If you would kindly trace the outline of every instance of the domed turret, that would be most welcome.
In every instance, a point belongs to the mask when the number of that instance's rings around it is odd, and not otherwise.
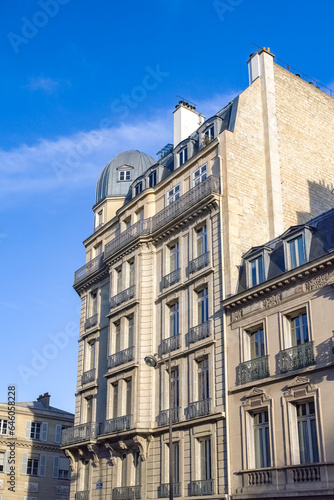
[[[125,152],[120,153],[111,160],[103,169],[98,179],[96,187],[95,200],[95,204],[99,203],[104,197],[115,197],[126,196],[130,186],[133,181],[147,170],[151,166],[157,162],[150,156],[137,150],[130,150]]]

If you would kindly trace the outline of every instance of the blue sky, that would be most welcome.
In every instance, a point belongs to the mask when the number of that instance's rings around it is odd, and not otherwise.
[[[172,111],[180,96],[196,103],[197,109],[208,117],[226,104],[248,85],[247,58],[255,49],[251,42],[269,47],[276,56],[330,87],[334,87],[332,20],[334,13],[334,4],[331,0],[313,1],[214,0],[206,2],[197,0],[135,1],[120,2],[77,0],[20,0],[16,2],[3,2],[0,6],[0,58],[2,65],[0,84],[1,113],[0,128],[0,224],[1,287],[0,297],[2,354],[2,382],[0,386],[0,401],[6,401],[7,385],[16,384],[20,401],[34,400],[41,393],[50,391],[52,405],[74,412],[74,400],[78,343],[79,299],[72,288],[74,271],[86,262],[82,241],[93,231],[93,212],[95,183],[102,168],[118,152],[129,149],[138,149],[153,155],[172,139]]]

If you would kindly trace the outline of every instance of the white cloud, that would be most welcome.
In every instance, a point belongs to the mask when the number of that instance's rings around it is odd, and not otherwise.
[[[26,87],[33,91],[41,90],[47,92],[47,93],[51,93],[55,92],[58,88],[60,84],[60,82],[52,79],[48,77],[46,78],[42,77],[39,77],[35,78],[31,78],[29,79],[29,83]]]

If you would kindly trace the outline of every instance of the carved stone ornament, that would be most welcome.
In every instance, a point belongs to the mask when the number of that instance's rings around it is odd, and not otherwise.
[[[69,459],[71,472],[74,472],[75,468],[75,460],[73,454],[67,449],[65,449],[64,452],[66,457]]]
[[[315,385],[311,384],[309,378],[300,376],[296,376],[290,384],[287,385],[288,390],[283,393],[284,397],[292,399],[299,397],[303,397],[315,393],[317,389]]]
[[[264,299],[262,303],[264,308],[267,308],[272,307],[279,304],[282,300],[282,293],[278,293],[280,294],[273,295],[265,299]]]
[[[257,407],[262,405],[267,401],[271,399],[270,396],[268,396],[264,390],[256,387],[255,387],[247,394],[246,395],[242,404],[243,407]]]
[[[149,449],[150,444],[153,438],[150,434],[147,438],[137,435],[135,435],[133,439],[134,442],[138,444],[140,456],[143,461],[146,461],[148,455]]]
[[[92,465],[95,467],[99,465],[99,458],[97,453],[98,451],[98,449],[95,445],[89,444],[87,446],[88,451],[92,454]]]
[[[109,464],[113,466],[117,465],[116,464],[116,456],[117,456],[114,449],[113,448],[110,444],[111,443],[105,442],[104,445],[107,450],[108,450],[109,454]]]
[[[330,272],[324,274],[320,276],[315,277],[305,283],[305,287],[307,291],[313,291],[319,289],[328,284],[333,284],[334,276],[334,272]]]
[[[234,322],[240,320],[243,316],[243,311],[244,310],[240,309],[236,311],[234,311],[232,312],[231,317],[231,321]]]
[[[25,482],[24,487],[24,491],[27,492],[32,493],[36,493],[38,492],[38,488],[39,484],[35,482]]]
[[[123,450],[128,450],[128,447],[125,442],[120,440],[119,442],[118,440],[118,443],[119,447]]]

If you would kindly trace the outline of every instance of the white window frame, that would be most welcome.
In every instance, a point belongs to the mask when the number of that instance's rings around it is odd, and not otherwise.
[[[197,475],[198,480],[204,481],[213,480],[213,455],[212,451],[213,447],[212,436],[210,435],[196,438],[197,458],[196,477]],[[204,444],[204,458],[203,455],[203,443],[209,442],[209,451],[207,448],[206,444]],[[203,467],[202,463],[204,459],[205,463],[205,473],[202,475]],[[209,457],[209,465],[207,461]],[[202,476],[205,475],[205,477]]]
[[[143,191],[143,181],[139,181],[135,186],[134,188],[135,194],[135,196],[139,196]]]
[[[284,341],[283,343],[284,349],[289,349],[287,348],[295,347],[298,345],[303,344],[312,340],[312,334],[310,317],[310,313],[308,305],[306,305],[296,310],[292,311],[288,311],[284,312],[282,316],[283,324],[283,329]],[[292,324],[293,319],[298,317],[302,317],[305,313],[307,320],[308,341],[304,341],[304,337],[300,343],[300,344],[296,343],[296,344],[293,343]]]
[[[7,435],[8,431],[8,420],[6,419],[0,419],[0,435]],[[4,426],[5,428],[5,433],[4,430]],[[4,423],[5,421],[5,425]]]
[[[193,180],[193,187],[203,182],[208,176],[208,165],[206,162],[205,164],[198,168],[194,171],[192,176]]]
[[[180,166],[187,162],[188,160],[188,147],[186,146],[180,151],[179,156],[179,164]]]
[[[180,183],[168,190],[167,195],[166,193],[167,199],[167,206],[174,202],[181,197],[181,187]]]
[[[287,265],[289,270],[294,269],[302,265],[307,262],[306,258],[305,237],[303,233],[299,233],[299,234],[286,240],[286,245]],[[292,265],[291,245],[293,245],[295,253],[296,265]],[[298,243],[301,239],[302,245],[302,260],[299,251],[299,247]]]
[[[102,207],[102,209],[97,212],[96,211],[95,222],[95,228],[96,228],[103,224],[104,220],[104,210]]]
[[[271,467],[271,443],[270,434],[269,411],[269,407],[263,408],[250,412],[250,416],[252,420],[252,434],[254,457],[254,468],[257,469],[267,468]],[[256,464],[256,439],[255,435],[256,431],[264,433],[264,438],[260,444],[261,448],[260,451],[261,461],[266,462],[262,467]],[[256,415],[263,415],[266,413],[267,415],[267,422],[263,422],[256,424],[255,419]],[[267,451],[267,447],[269,447],[269,457]],[[265,430],[268,429],[268,432]]]
[[[123,169],[125,170],[119,170],[119,181],[122,182],[129,182],[131,179],[131,170]]]

